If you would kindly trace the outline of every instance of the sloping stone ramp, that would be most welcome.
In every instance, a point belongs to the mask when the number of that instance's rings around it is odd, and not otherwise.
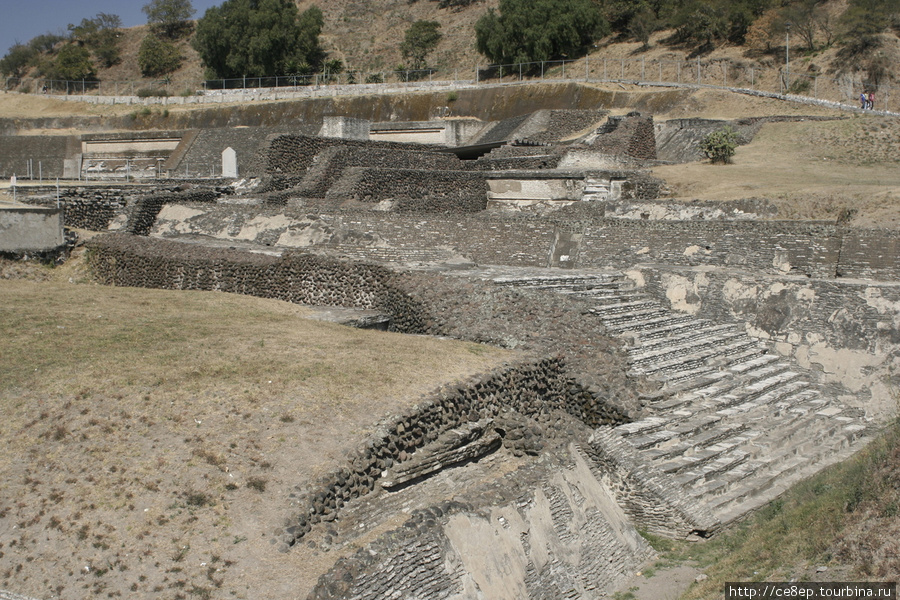
[[[598,429],[591,440],[595,450],[612,457],[626,477],[635,464],[642,464],[642,477],[662,489],[681,506],[694,506],[693,531],[673,532],[707,534],[771,500],[799,480],[845,458],[863,446],[872,433],[861,411],[838,402],[835,391],[815,383],[804,369],[767,349],[762,343],[746,334],[740,324],[718,323],[670,310],[619,274],[579,275],[504,277],[494,279],[498,285],[523,286],[583,297],[595,301],[591,314],[625,342],[632,374],[661,382],[661,392],[647,402],[649,415],[618,427]]]

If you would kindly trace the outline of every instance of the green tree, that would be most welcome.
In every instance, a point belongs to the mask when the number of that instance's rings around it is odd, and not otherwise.
[[[65,41],[66,37],[58,34],[48,33],[36,36],[28,42],[28,46],[38,52],[52,52],[57,44],[62,41]]]
[[[294,72],[302,65],[320,65],[324,54],[319,46],[318,37],[324,22],[321,10],[314,6],[300,15],[293,0],[226,0],[221,6],[209,8],[198,22],[193,44],[212,77],[269,76]]]
[[[475,26],[477,47],[480,52],[493,62],[502,64],[534,62],[578,55],[594,40],[609,32],[609,28],[597,4],[590,0],[500,0],[499,13],[491,9],[477,21]]]
[[[161,37],[167,37],[174,40],[189,32],[191,27],[190,19],[194,15],[195,11],[190,0],[152,0],[141,8],[146,15],[152,32]]]
[[[409,60],[411,69],[424,69],[426,65],[426,57],[438,44],[443,35],[439,31],[441,26],[439,22],[419,20],[413,23],[406,31],[404,40],[400,47],[404,59]]]
[[[79,25],[72,24],[68,26],[72,39],[85,45],[92,50],[94,55],[100,63],[107,67],[112,66],[120,61],[120,52],[118,42],[121,24],[121,20],[118,15],[103,13],[98,13],[96,17],[89,19],[83,19]]]
[[[31,65],[38,53],[34,49],[29,46],[17,43],[10,47],[8,52],[0,61],[0,73],[7,76],[20,77],[24,75],[27,68]]]
[[[150,34],[145,37],[141,44],[138,55],[138,63],[143,75],[147,77],[158,77],[172,72],[178,69],[182,63],[183,57],[180,51],[174,44]]]
[[[727,164],[731,162],[731,158],[735,153],[738,142],[738,135],[730,126],[726,126],[709,134],[703,139],[699,147],[706,157],[713,163]]]
[[[89,51],[83,46],[76,43],[65,45],[60,49],[50,67],[48,73],[51,77],[66,80],[95,80],[95,74]]]

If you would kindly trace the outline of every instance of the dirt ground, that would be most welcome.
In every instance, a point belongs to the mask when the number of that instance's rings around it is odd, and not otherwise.
[[[291,599],[305,596],[335,556],[304,546],[282,555],[271,544],[273,532],[291,512],[288,499],[292,489],[336,468],[382,417],[399,412],[443,384],[452,384],[511,359],[513,353],[476,344],[360,330],[305,319],[309,309],[277,301],[226,294],[111,288],[90,285],[82,264],[75,261],[53,270],[9,262],[0,264],[0,427],[0,482],[0,589],[39,598],[79,599],[90,597]]]

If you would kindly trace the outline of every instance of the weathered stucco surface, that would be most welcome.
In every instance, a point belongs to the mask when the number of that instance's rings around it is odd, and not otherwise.
[[[900,288],[897,284],[835,279],[827,280],[786,276],[782,278],[694,269],[674,272],[666,270],[655,273],[649,270],[642,271],[649,287],[665,298],[672,309],[715,320],[742,321],[748,334],[769,342],[774,350],[818,374],[821,382],[841,384],[858,399],[852,402],[882,416],[897,414],[897,387],[900,375]]]

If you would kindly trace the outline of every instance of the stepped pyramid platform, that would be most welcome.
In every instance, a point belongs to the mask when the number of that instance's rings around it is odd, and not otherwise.
[[[651,483],[684,519],[682,526],[664,532],[673,535],[707,534],[772,500],[796,482],[850,456],[870,439],[874,428],[860,410],[840,403],[834,390],[818,385],[803,368],[770,351],[763,343],[747,335],[739,324],[719,323],[672,311],[619,274],[581,275],[570,273],[559,276],[498,277],[494,282],[506,286],[523,286],[574,295],[596,302],[586,317],[600,319],[608,331],[624,340],[632,375],[646,377],[660,383],[661,391],[649,399],[647,416],[613,428],[597,429],[589,453],[610,457],[625,478],[635,474],[635,465],[640,465],[640,481]]]

